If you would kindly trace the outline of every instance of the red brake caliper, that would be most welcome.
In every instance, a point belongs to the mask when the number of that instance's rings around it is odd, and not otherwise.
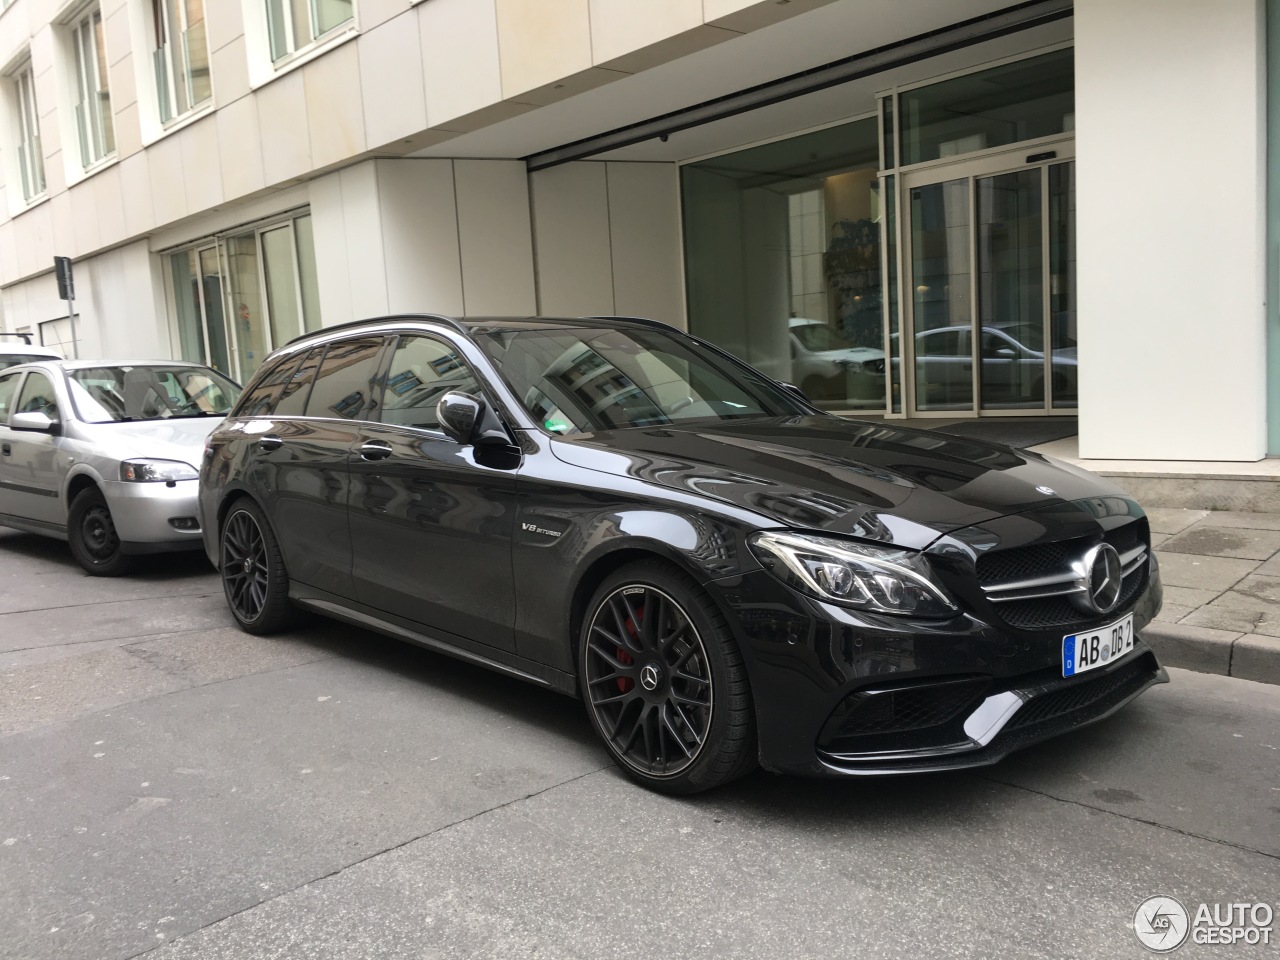
[[[635,619],[643,620],[643,606],[632,618],[628,618],[623,625],[632,638],[638,638],[638,627]],[[625,677],[619,677],[616,682],[619,693],[626,693],[634,687],[634,681]],[[616,656],[621,663],[628,665],[634,663],[634,659],[623,647],[616,647]]]

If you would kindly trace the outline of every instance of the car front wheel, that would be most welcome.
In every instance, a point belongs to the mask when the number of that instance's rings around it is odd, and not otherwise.
[[[68,540],[73,557],[91,576],[120,576],[128,573],[134,567],[134,558],[124,553],[110,510],[100,490],[95,487],[82,490],[72,501],[68,517]]]
[[[235,504],[224,520],[220,541],[220,572],[228,605],[239,626],[247,632],[255,634],[269,634],[285,629],[295,621],[297,612],[288,595],[289,580],[276,538],[260,508],[250,500],[244,499]]]
[[[671,794],[689,794],[719,786],[748,772],[757,760],[754,716],[745,665],[723,615],[694,581],[664,563],[647,561],[626,566],[608,577],[597,590],[588,609],[579,646],[579,678],[589,716],[615,762],[633,779],[652,789]]]

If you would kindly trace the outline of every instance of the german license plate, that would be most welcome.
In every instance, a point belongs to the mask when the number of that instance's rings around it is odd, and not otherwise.
[[[1062,673],[1064,677],[1071,677],[1110,663],[1132,650],[1134,643],[1132,615],[1100,629],[1064,637],[1062,649]]]

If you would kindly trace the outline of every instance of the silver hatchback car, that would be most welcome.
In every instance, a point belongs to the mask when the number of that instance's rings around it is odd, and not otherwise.
[[[0,525],[67,540],[77,562],[92,575],[115,576],[127,573],[138,555],[201,548],[197,505],[198,467],[206,438],[239,397],[240,387],[216,371],[198,364],[168,361],[53,361],[22,364],[0,372]]]

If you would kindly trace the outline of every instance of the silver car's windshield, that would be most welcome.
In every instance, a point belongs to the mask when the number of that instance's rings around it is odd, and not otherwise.
[[[226,415],[239,396],[242,388],[208,367],[140,364],[99,366],[68,371],[71,394],[81,420],[90,423],[122,422]]]

